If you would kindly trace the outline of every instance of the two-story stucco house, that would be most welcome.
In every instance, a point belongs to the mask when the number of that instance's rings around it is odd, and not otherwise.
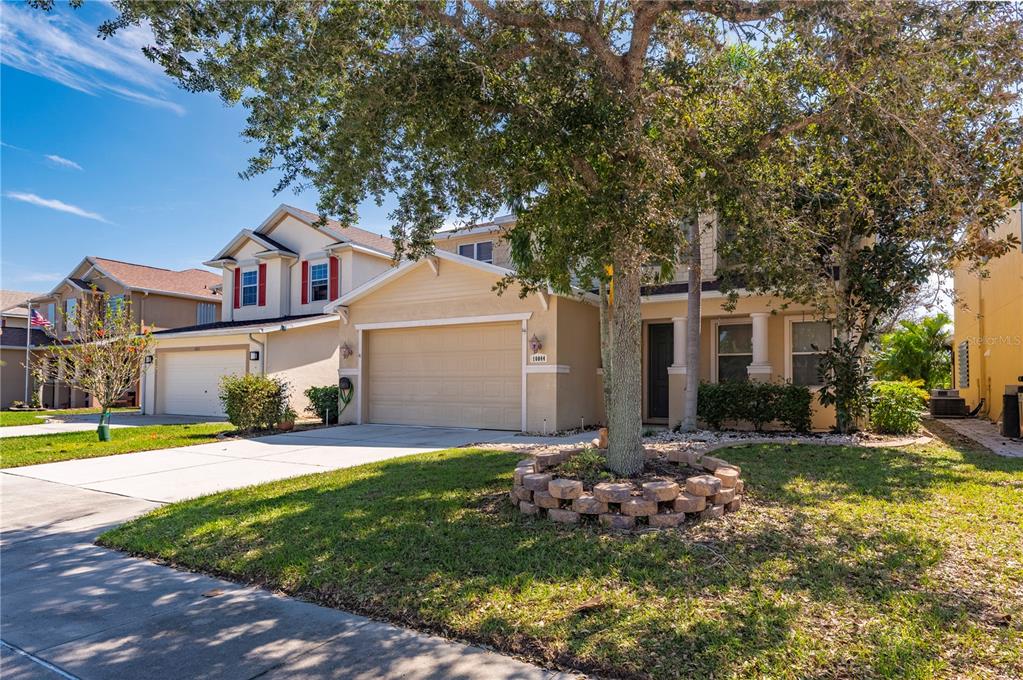
[[[200,269],[174,270],[87,255],[51,292],[31,298],[27,303],[49,321],[52,335],[61,339],[74,330],[69,325],[75,317],[76,306],[101,295],[106,296],[107,304],[117,304],[122,300],[130,302],[132,314],[137,324],[156,330],[213,321],[219,317],[222,297],[219,291],[220,279],[215,273]],[[44,405],[62,408],[90,405],[88,396],[60,382],[43,389]],[[138,405],[140,393],[136,390],[126,396],[126,403]]]
[[[1007,390],[1018,390],[1023,384],[1023,245],[998,258],[989,261],[982,272],[972,271],[967,264],[959,264],[954,271],[955,302],[954,321],[953,387],[959,390],[971,410],[984,401],[979,415],[997,423],[1003,417],[1003,397]],[[1014,234],[1023,241],[1023,211],[1018,203],[992,236],[999,238]]]
[[[307,386],[334,384],[341,376],[351,379],[356,393],[341,422],[435,425],[548,432],[603,422],[597,297],[587,290],[564,296],[543,292],[521,297],[513,291],[498,296],[493,286],[511,271],[510,251],[503,235],[514,217],[437,234],[435,255],[415,262],[392,263],[392,243],[379,235],[329,222],[317,227],[317,215],[283,205],[258,228],[241,232],[208,265],[222,267],[225,303],[221,322],[160,332],[156,359],[145,375],[147,412],[219,414],[217,382],[222,374],[254,372],[283,377],[291,384],[295,409],[307,406],[301,393]],[[712,275],[716,267],[713,220],[706,220],[701,375],[708,379],[790,380],[811,385],[816,381],[817,346],[829,345],[830,323],[816,321],[810,312],[769,297],[744,297],[730,313]],[[684,391],[687,287],[684,267],[673,282],[643,290],[644,419],[651,423],[675,424],[681,416]],[[828,426],[829,413],[819,412],[815,425]]]

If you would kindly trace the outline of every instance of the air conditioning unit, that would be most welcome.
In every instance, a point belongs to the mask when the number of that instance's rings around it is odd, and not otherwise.
[[[941,398],[946,397],[959,398],[959,389],[933,389],[930,394],[932,398],[935,397]]]
[[[958,390],[933,390],[929,405],[931,417],[940,418],[960,418],[967,416],[967,410],[965,400],[958,396]],[[934,394],[937,392],[955,392],[957,396],[938,396]]]

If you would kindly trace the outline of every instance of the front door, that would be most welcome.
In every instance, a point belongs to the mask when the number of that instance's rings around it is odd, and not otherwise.
[[[673,362],[673,324],[649,324],[648,329],[648,359],[647,363],[648,407],[647,417],[653,419],[668,419],[669,380],[668,368]]]

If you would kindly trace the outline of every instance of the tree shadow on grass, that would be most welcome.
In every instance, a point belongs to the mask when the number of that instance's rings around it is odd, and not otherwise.
[[[486,500],[506,493],[517,454],[460,450],[421,455],[210,496],[163,508],[103,536],[104,544],[309,598],[318,602],[488,644],[537,659],[625,677],[663,677],[768,673],[788,668],[795,647],[814,648],[822,658],[808,663],[827,666],[838,652],[828,642],[811,640],[817,617],[841,612],[830,634],[839,647],[859,638],[859,617],[873,622],[891,612],[932,622],[919,640],[873,641],[859,657],[842,659],[845,674],[872,674],[895,653],[909,669],[931,663],[934,644],[983,602],[950,609],[945,588],[921,577],[944,556],[944,544],[927,535],[881,521],[841,520],[826,510],[838,497],[866,497],[893,503],[918,499],[934,485],[958,482],[966,473],[904,462],[902,450],[871,450],[865,459],[858,449],[807,447],[748,452],[739,459],[758,502],[719,523],[687,524],[681,531],[609,536],[586,528],[568,529],[521,516],[508,504],[495,507]],[[792,482],[809,478],[830,485],[826,495]],[[592,611],[578,611],[579,605],[598,595],[602,603]],[[908,600],[916,614],[903,611]]]

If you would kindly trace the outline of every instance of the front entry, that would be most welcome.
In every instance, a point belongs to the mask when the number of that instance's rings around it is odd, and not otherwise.
[[[669,323],[648,325],[647,397],[647,417],[653,419],[667,419],[669,414],[669,383],[668,368],[673,364],[673,325]]]

